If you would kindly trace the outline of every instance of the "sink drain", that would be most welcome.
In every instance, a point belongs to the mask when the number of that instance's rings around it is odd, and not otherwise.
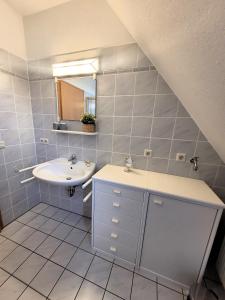
[[[67,177],[66,180],[71,180],[72,178],[71,177]]]

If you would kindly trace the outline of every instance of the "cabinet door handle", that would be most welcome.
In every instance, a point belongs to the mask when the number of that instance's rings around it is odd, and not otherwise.
[[[113,207],[119,208],[120,206],[120,204],[116,202],[113,202]]]
[[[153,203],[161,206],[162,204],[163,206],[163,201],[159,200],[153,200]]]
[[[112,246],[110,247],[110,251],[115,252],[117,252],[117,248]]]
[[[115,218],[112,218],[112,223],[118,224],[119,222],[119,220]]]
[[[118,238],[118,234],[114,233],[111,233],[111,237],[114,239],[117,239]]]
[[[122,194],[121,193],[121,191],[116,189],[113,189],[113,193],[117,194],[118,195]]]

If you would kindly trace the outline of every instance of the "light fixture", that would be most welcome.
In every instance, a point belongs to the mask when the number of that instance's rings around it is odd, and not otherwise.
[[[91,58],[93,59],[89,59],[73,61],[63,63],[53,64],[52,66],[53,72],[53,76],[62,76],[73,75],[88,74],[92,74],[97,73],[99,66],[98,58]]]

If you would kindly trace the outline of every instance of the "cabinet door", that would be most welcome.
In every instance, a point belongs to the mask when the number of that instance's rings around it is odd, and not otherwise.
[[[163,276],[184,284],[189,285],[193,284],[197,279],[208,241],[216,214],[216,209],[206,207],[182,201],[151,195],[148,208],[141,260],[141,267]]]

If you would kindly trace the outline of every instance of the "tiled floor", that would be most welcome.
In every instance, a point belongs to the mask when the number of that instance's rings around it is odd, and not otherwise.
[[[15,300],[13,299],[26,300],[40,300],[44,299],[59,300],[118,300],[122,299],[141,300],[184,300],[186,296],[137,274],[125,266],[118,265],[118,261],[106,256],[96,253],[90,246],[91,236],[90,232],[91,226],[90,219],[41,203],[9,225],[2,230],[0,237],[0,299]]]

